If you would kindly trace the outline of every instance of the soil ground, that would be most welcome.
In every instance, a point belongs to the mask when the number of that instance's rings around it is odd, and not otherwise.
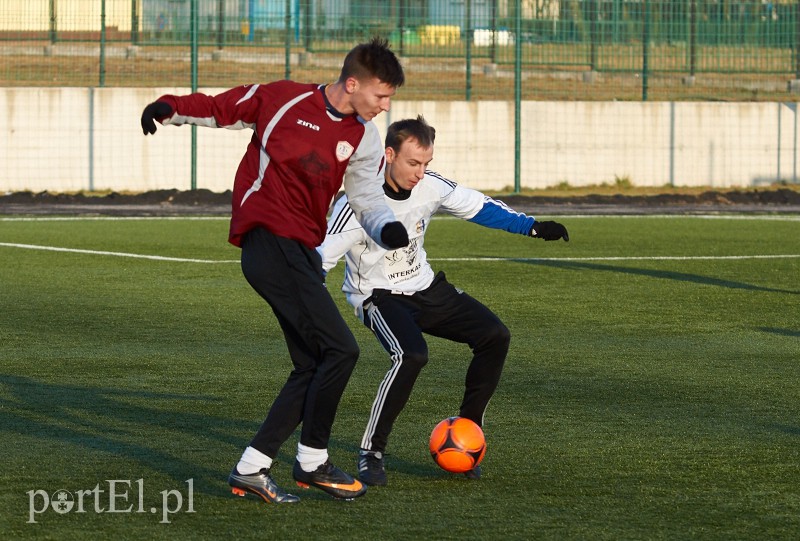
[[[660,193],[652,193],[634,189],[598,189],[594,194],[590,189],[562,191],[546,191],[521,194],[491,194],[516,210],[538,216],[588,214],[649,214],[748,213],[800,213],[800,185],[791,184],[744,190],[688,190],[666,189]],[[231,191],[220,193],[199,189],[189,191],[163,190],[126,194],[113,192],[106,194],[31,192],[16,192],[0,195],[0,215],[52,215],[137,216],[226,215],[230,212]]]

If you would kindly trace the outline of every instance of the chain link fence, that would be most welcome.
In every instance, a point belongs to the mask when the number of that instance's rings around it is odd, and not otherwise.
[[[241,80],[288,78],[325,81],[335,76],[341,56],[355,43],[376,35],[384,36],[407,62],[410,78],[402,99],[514,99],[514,75],[521,79],[522,99],[569,100],[794,100],[797,89],[791,85],[800,78],[798,4],[792,0],[203,0],[0,0],[0,51],[3,57],[2,86],[145,86],[190,85],[195,70],[199,87],[227,86]]]

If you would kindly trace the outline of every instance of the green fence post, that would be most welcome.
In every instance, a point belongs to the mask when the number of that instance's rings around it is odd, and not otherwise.
[[[191,89],[192,93],[196,93],[198,88],[198,43],[199,21],[197,0],[190,0],[190,32],[191,64]],[[191,190],[197,190],[197,126],[192,124],[191,129]]]
[[[192,93],[197,92],[198,86],[198,57],[199,35],[199,25],[198,0],[190,0],[190,51],[191,73],[191,89]]]
[[[105,60],[106,30],[106,0],[101,0],[101,14],[100,43],[99,72],[99,87],[105,87],[105,77],[106,73]]]
[[[248,0],[247,5],[247,15],[248,29],[247,42],[254,42],[255,17],[254,19],[255,4],[255,0]]]
[[[796,4],[794,5],[795,15],[795,78],[800,80],[800,5]]]
[[[519,193],[521,188],[520,175],[521,168],[520,164],[521,154],[521,97],[522,93],[521,88],[521,36],[521,0],[515,0],[515,36],[514,45],[515,49],[514,88],[515,112],[515,146],[514,154],[515,158],[514,173],[514,193]]]
[[[491,12],[490,13],[491,39],[490,44],[490,61],[493,65],[497,63],[497,48],[496,44],[497,32],[497,4],[498,0],[492,0],[490,7]]]
[[[139,38],[139,33],[138,0],[131,0],[131,44],[134,45],[138,44]]]
[[[291,58],[291,6],[292,0],[285,0],[285,38],[284,42],[285,52],[285,70],[284,79],[289,80],[291,76],[291,68],[290,66]]]
[[[650,1],[646,0],[643,0],[643,7],[644,11],[643,16],[642,52],[643,56],[642,65],[642,101],[648,101],[648,86],[649,64],[649,52],[650,30]]]
[[[302,3],[304,23],[304,43],[306,52],[312,52],[311,33],[311,0],[300,0]]]
[[[56,4],[56,0],[50,0],[48,5],[49,17],[49,33],[50,43],[54,45],[57,40],[57,21]]]
[[[95,123],[94,100],[94,88],[90,86],[88,89],[89,100],[88,139],[88,188],[90,192],[94,192],[94,141]]]
[[[225,0],[218,0],[217,7],[217,24],[218,28],[217,35],[217,46],[218,50],[222,50],[224,48],[225,40]]]
[[[465,13],[466,21],[465,26],[466,48],[466,66],[465,97],[466,101],[470,101],[471,97],[471,59],[472,33],[472,13],[471,15],[472,0],[466,0],[465,5]]]
[[[696,45],[697,38],[696,15],[696,6],[697,0],[689,0],[690,5],[689,22],[689,52],[690,76],[695,76],[697,54]]]
[[[597,37],[597,29],[598,7],[598,0],[590,0],[590,21],[589,25],[590,45],[590,68],[592,72],[596,71],[597,58],[597,43],[596,45]]]
[[[399,39],[399,46],[398,53],[401,58],[404,56],[404,40],[405,26],[406,22],[405,19],[406,11],[405,13],[406,0],[400,0],[399,7],[398,19]]]

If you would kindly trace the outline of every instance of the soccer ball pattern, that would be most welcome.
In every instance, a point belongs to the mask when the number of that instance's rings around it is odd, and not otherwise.
[[[486,443],[482,429],[471,420],[461,417],[450,417],[437,424],[432,431],[429,444],[431,455],[436,463],[444,470],[455,473],[462,473],[470,470],[479,465],[485,455]]]

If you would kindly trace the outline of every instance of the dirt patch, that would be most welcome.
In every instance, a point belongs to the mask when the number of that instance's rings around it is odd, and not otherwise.
[[[518,211],[540,216],[550,214],[649,214],[658,213],[681,214],[733,212],[756,213],[800,213],[800,190],[779,187],[774,189],[754,190],[711,190],[695,193],[663,193],[644,195],[618,193],[610,194],[554,195],[494,195]],[[200,189],[187,191],[173,190],[161,190],[132,194],[110,193],[106,195],[17,192],[0,196],[0,215],[97,215],[130,216],[219,215],[229,215],[232,195],[229,190],[221,193]]]
[[[221,215],[230,213],[232,192],[228,191],[221,193],[199,189],[186,191],[174,190],[160,190],[131,194],[123,194],[114,192],[104,195],[92,195],[80,193],[16,192],[0,196],[0,214],[13,214],[92,215],[137,216],[208,215]]]
[[[656,213],[679,214],[737,212],[756,213],[800,213],[800,191],[786,188],[778,188],[769,190],[725,191],[712,190],[696,193],[662,193],[643,195],[631,195],[622,193],[610,194],[589,194],[577,196],[550,196],[542,195],[497,197],[513,208],[530,213],[581,214],[589,213],[608,214],[651,214]]]

